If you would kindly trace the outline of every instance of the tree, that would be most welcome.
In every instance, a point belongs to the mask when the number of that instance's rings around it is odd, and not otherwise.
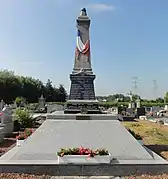
[[[58,92],[59,92],[58,95],[59,93],[58,98],[57,100],[61,102],[65,102],[67,97],[67,94],[65,88],[64,89],[63,85],[59,85]]]
[[[164,99],[160,97],[156,99],[156,103],[164,103]]]
[[[44,86],[43,82],[38,79],[35,79],[31,77],[27,77],[15,75],[14,72],[5,70],[1,70],[3,71],[0,71],[0,100],[2,99],[7,103],[12,103],[16,98],[16,102],[20,104],[20,101],[22,101],[24,97],[29,103],[33,103],[38,101],[38,99],[41,95],[42,94],[46,97],[46,101],[50,102],[62,100],[60,102],[65,100],[65,96],[66,92],[64,88],[60,87],[61,88],[57,88],[53,87],[52,82],[49,78],[47,82]],[[65,91],[65,95],[64,93]]]
[[[46,96],[46,100],[47,102],[51,102],[55,101],[55,93],[54,95],[55,92],[54,87],[52,85],[52,81],[49,79],[48,78],[46,85],[46,90],[47,94],[44,96]]]
[[[168,102],[168,92],[166,92],[165,94],[164,101],[166,105]]]

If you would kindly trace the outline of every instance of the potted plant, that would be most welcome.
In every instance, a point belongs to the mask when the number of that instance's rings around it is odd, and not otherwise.
[[[81,163],[85,162],[90,163],[110,163],[111,159],[111,154],[105,149],[99,149],[93,150],[89,148],[80,147],[78,148],[66,148],[68,149],[61,148],[59,152],[57,152],[58,159],[58,163]]]
[[[140,135],[135,133],[133,130],[129,129],[127,129],[136,140],[142,145],[143,145],[143,141],[141,136]]]
[[[16,138],[17,139],[16,142],[16,146],[22,146],[24,143],[27,137],[24,133],[19,134]]]

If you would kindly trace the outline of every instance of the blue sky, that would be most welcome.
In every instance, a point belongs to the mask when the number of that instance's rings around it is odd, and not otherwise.
[[[144,97],[151,98],[158,96],[163,96],[165,91],[168,91],[168,85],[167,81],[168,71],[168,25],[167,21],[168,15],[168,0],[141,0],[137,1],[133,0],[0,0],[0,69],[9,69],[20,75],[32,76],[46,82],[48,78],[52,80],[54,85],[63,84],[68,91],[70,83],[69,76],[73,67],[76,42],[76,19],[82,7],[87,7],[88,14],[92,20],[90,32],[91,40],[91,52],[93,72],[97,75],[95,82],[95,86],[97,95],[104,95],[116,93],[127,93],[132,87],[132,77],[138,77],[138,87],[137,92]],[[154,85],[153,80],[157,82],[155,90],[153,88]]]

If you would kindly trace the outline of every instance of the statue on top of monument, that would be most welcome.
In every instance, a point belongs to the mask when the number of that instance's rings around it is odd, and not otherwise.
[[[80,16],[87,16],[86,8],[82,8],[80,14]]]

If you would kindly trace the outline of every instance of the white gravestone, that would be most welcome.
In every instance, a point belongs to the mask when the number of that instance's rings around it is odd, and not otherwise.
[[[139,98],[136,102],[136,107],[138,108],[142,107],[141,106]]]
[[[45,108],[45,99],[42,94],[41,97],[39,99],[38,104],[38,108],[41,109]]]
[[[5,104],[3,100],[1,100],[0,105],[0,112],[2,110]]]
[[[2,109],[1,116],[1,123],[3,124],[7,124],[12,122],[12,109],[9,107],[5,107]]]
[[[4,107],[2,110],[1,115],[1,124],[3,127],[3,135],[1,135],[2,138],[13,132],[13,127],[12,114],[12,110],[11,108],[7,106],[8,107]]]
[[[128,108],[132,108],[132,104],[131,101],[128,105]]]

